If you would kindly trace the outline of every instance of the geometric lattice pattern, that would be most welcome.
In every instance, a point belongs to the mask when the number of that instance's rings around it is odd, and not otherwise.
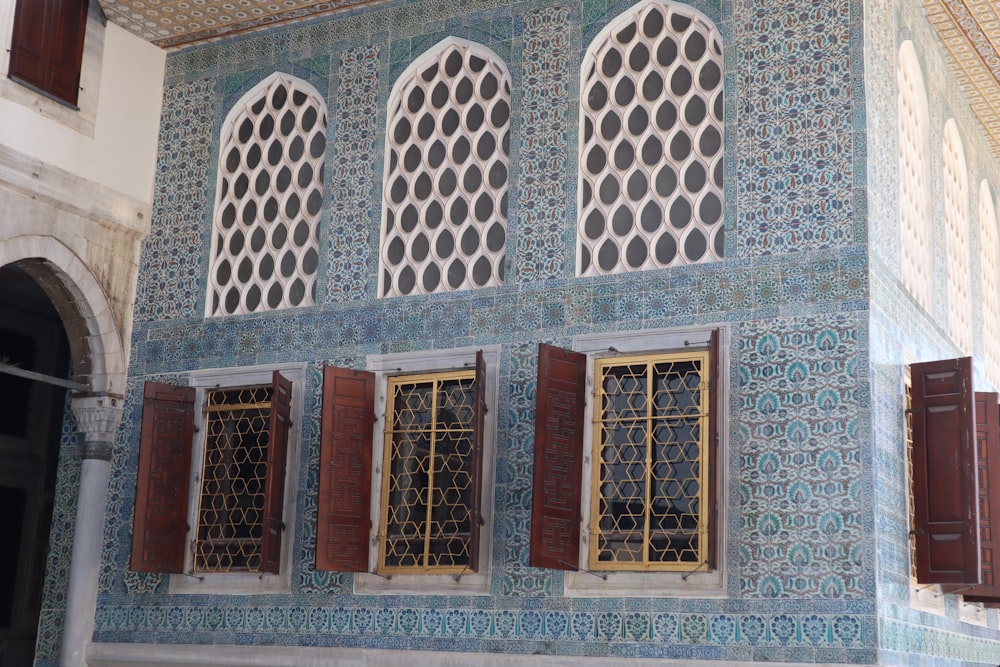
[[[931,312],[932,253],[931,248],[929,146],[929,126],[927,101],[923,78],[912,42],[907,41],[900,47],[897,68],[898,92],[898,139],[899,153],[900,275],[903,285],[926,311]]]
[[[709,382],[707,352],[597,360],[596,364],[594,404],[601,408],[595,416],[594,431],[591,549],[591,569],[691,570],[707,563],[708,423]]]
[[[483,46],[452,39],[440,44],[410,67],[395,85],[389,101],[389,118],[387,122],[383,220],[380,260],[380,296],[392,296],[462,290],[503,283],[506,237],[510,102],[510,77],[502,60]]]
[[[386,420],[382,513],[380,543],[380,573],[409,572],[460,573],[470,570],[470,533],[472,516],[474,372],[460,371],[417,376],[401,376],[388,379],[390,413]]]
[[[306,456],[291,482],[303,490],[296,513],[289,592],[264,596],[169,594],[167,576],[137,587],[125,576],[134,481],[139,415],[126,419],[115,451],[95,633],[96,641],[436,648],[478,652],[503,650],[737,662],[761,655],[777,662],[873,663],[879,660],[874,587],[876,546],[869,471],[874,464],[863,414],[843,414],[865,390],[869,353],[863,305],[868,299],[865,195],[864,148],[867,108],[872,97],[861,86],[870,64],[859,62],[860,17],[846,0],[799,3],[689,3],[707,12],[727,36],[726,127],[732,200],[726,202],[727,242],[744,263],[703,264],[574,281],[577,227],[571,192],[578,186],[576,156],[580,52],[620,9],[605,14],[605,2],[574,4],[418,0],[378,5],[168,54],[167,79],[179,95],[165,100],[161,152],[172,156],[158,174],[157,212],[146,245],[145,304],[133,337],[130,376],[185,375],[187,369],[313,359],[300,438]],[[726,530],[726,598],[679,602],[672,589],[645,597],[565,597],[563,572],[528,566],[537,340],[566,345],[575,334],[712,323],[731,320],[728,430],[730,505],[717,530]],[[320,380],[319,360],[363,368],[365,353],[495,343],[501,345],[493,526],[490,595],[352,595],[352,574],[314,571]],[[513,83],[511,211],[505,285],[415,299],[377,299],[378,233],[383,208],[380,185],[387,92],[398,75],[446,33],[487,45],[509,65]],[[203,300],[208,249],[187,240],[207,237],[204,188],[216,166],[193,149],[216,154],[223,95],[276,69],[308,75],[334,101],[359,96],[365,105],[332,113],[320,287],[316,307],[205,321],[172,301],[194,265],[195,299],[184,289],[181,304]],[[897,644],[922,640],[909,621]],[[209,163],[208,179],[189,172],[201,159]],[[894,82],[895,48],[881,62]],[[829,328],[839,337],[832,348],[817,343]],[[882,165],[896,160],[894,139]],[[774,403],[775,396],[804,401],[790,405]],[[209,132],[183,134],[190,123]],[[896,215],[870,217],[872,227]],[[757,345],[773,334],[778,345]]]
[[[578,275],[597,275],[719,260],[723,253],[722,210],[723,153],[722,146],[723,95],[721,37],[717,29],[701,15],[679,4],[647,0],[615,20],[595,38],[582,64]]]
[[[944,201],[946,234],[948,305],[948,327],[951,338],[964,354],[972,354],[973,321],[972,323],[970,272],[971,254],[969,246],[968,173],[963,145],[954,119],[949,119],[944,128],[943,164]]]
[[[1000,386],[1000,237],[998,233],[996,211],[988,182],[984,180],[980,184],[979,204],[980,262],[980,282],[982,289],[981,295],[983,344],[986,363],[986,375],[995,386]]]
[[[206,316],[259,312],[315,304],[315,285],[319,260],[317,230],[323,203],[324,161],[326,145],[326,108],[320,96],[310,84],[277,72],[256,86],[234,106],[224,124],[221,137],[212,261],[209,271]]]
[[[205,422],[206,436],[199,506],[194,568],[198,572],[260,571],[261,549],[264,526],[264,505],[272,387],[258,386],[207,391],[206,395]]]

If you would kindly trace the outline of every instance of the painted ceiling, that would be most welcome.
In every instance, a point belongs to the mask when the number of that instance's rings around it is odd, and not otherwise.
[[[971,107],[983,123],[991,149],[995,155],[1000,155],[1000,4],[993,0],[921,0],[926,14],[944,46],[952,69],[970,102]]]
[[[99,0],[107,19],[147,41],[165,48],[176,47],[250,31],[276,24],[289,22],[364,4],[371,4],[371,0]]]

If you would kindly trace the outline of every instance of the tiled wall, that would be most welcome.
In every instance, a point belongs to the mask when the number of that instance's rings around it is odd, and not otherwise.
[[[875,485],[878,578],[879,648],[885,664],[945,666],[1000,662],[996,612],[980,612],[990,627],[979,627],[959,621],[961,596],[945,595],[941,615],[910,607],[908,485],[903,414],[905,364],[962,356],[948,336],[945,241],[943,220],[942,141],[944,122],[955,117],[964,143],[969,172],[970,248],[974,304],[980,299],[978,196],[980,182],[984,177],[992,183],[994,198],[1000,185],[1000,169],[984,143],[977,140],[980,127],[949,71],[937,38],[918,5],[904,0],[867,0],[866,4],[865,63],[867,82],[869,217],[872,310],[871,343]],[[904,40],[912,40],[923,70],[929,104],[934,268],[932,313],[925,313],[900,285],[899,252],[896,66],[899,47]],[[975,312],[976,390],[989,390],[982,368],[983,353],[981,312]]]
[[[579,66],[586,43],[627,4],[620,2],[425,1],[389,4],[191,49],[169,57],[153,228],[144,248],[126,408],[113,465],[95,640],[105,642],[288,644],[749,660],[873,662],[877,651],[869,340],[861,63],[855,57],[861,34],[861,0],[692,3],[720,26],[724,42],[726,110],[726,256],[724,262],[597,278],[574,278]],[[719,324],[730,326],[728,394],[728,576],[725,599],[563,597],[563,573],[528,567],[537,342],[568,344],[575,334]],[[320,369],[323,362],[363,368],[366,354],[487,344],[501,344],[491,596],[356,596],[351,574],[313,572],[318,457]],[[257,597],[170,596],[165,578],[128,572],[142,381],[155,378],[184,383],[191,369],[308,361],[291,592]],[[482,42],[506,60],[513,82],[507,285],[472,292],[375,299],[385,106],[394,79],[414,57],[448,35]],[[323,261],[316,307],[206,321],[202,318],[220,124],[233,100],[277,68],[305,79],[326,95],[329,108],[328,185],[320,235]]]
[[[80,470],[80,457],[79,446],[83,439],[77,432],[76,423],[67,401],[67,408],[64,412],[61,434],[50,538],[35,658],[38,667],[58,665],[66,607],[70,565],[75,524]]]

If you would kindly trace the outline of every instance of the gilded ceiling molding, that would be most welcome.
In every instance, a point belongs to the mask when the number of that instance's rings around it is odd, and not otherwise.
[[[101,4],[108,19],[141,38],[163,48],[172,48],[265,28],[272,25],[333,12],[362,4],[367,4],[368,0],[229,0],[102,0]]]
[[[929,22],[935,30],[945,49],[950,66],[972,107],[985,129],[993,155],[1000,156],[1000,86],[1000,13],[994,0],[922,0],[923,8]]]

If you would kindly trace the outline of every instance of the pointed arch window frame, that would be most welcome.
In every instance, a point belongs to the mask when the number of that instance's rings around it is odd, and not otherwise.
[[[931,312],[933,261],[931,246],[930,151],[930,124],[926,82],[920,62],[912,41],[907,40],[900,45],[897,56],[897,113],[898,159],[900,171],[899,188],[900,279],[906,289],[925,310]],[[903,165],[903,119],[901,115],[905,103],[914,110],[914,129],[918,135],[917,139],[924,151],[917,165],[916,180],[911,187],[918,195],[919,206],[915,213],[919,219],[908,221],[903,205],[905,180]],[[915,100],[906,96],[901,84],[905,75],[914,80]]]
[[[308,81],[283,71],[275,71],[261,80],[240,97],[227,111],[220,128],[216,186],[213,204],[212,231],[206,283],[205,318],[266,312],[315,305],[320,260],[319,253],[319,224],[325,205],[324,174],[328,141],[328,108],[323,95]],[[236,143],[239,126],[259,99],[266,102],[270,89],[279,81],[284,81],[287,90],[294,86],[307,94],[307,101],[299,106],[307,108],[309,100],[317,105],[316,133],[311,127],[303,139],[304,150],[295,167],[300,173],[304,164],[311,162],[312,177],[308,186],[302,186],[295,174],[291,174],[287,190],[275,196],[278,206],[273,223],[303,212],[309,217],[300,217],[297,221],[305,221],[308,228],[307,241],[299,246],[295,256],[296,270],[289,276],[264,284],[269,290],[280,284],[282,295],[277,306],[268,305],[268,294],[262,288],[257,307],[246,309],[247,292],[259,284],[260,273],[268,263],[267,254],[258,252],[250,260],[255,281],[247,282],[241,292],[238,307],[227,312],[224,304],[225,294],[232,285],[216,278],[225,259],[223,245],[228,242],[219,236],[228,201],[224,201],[228,193],[223,163],[234,147],[249,152],[248,141]],[[258,194],[264,206],[255,208],[252,224],[239,219],[248,206],[241,199],[235,200],[233,228],[247,227],[243,248],[250,244],[247,238],[257,226],[262,224],[261,209],[267,206],[269,195],[275,195],[273,180],[287,164],[289,152],[296,137],[303,136],[301,132],[290,133],[281,145],[281,156],[274,165],[265,194]],[[280,274],[280,261],[291,249],[296,228],[285,230],[284,239],[286,251],[279,254],[280,248],[275,248],[275,256],[270,259],[272,277]],[[303,283],[303,296],[298,303],[290,303],[288,293],[304,266],[312,266]],[[232,265],[248,255],[237,255],[229,267],[230,276],[238,272],[238,266]],[[296,214],[289,215],[289,205],[293,196],[297,197],[298,207]],[[311,197],[298,196],[296,185],[305,193],[319,193],[318,203]],[[322,145],[317,156],[311,145],[318,136],[322,136]],[[264,248],[273,246],[273,232],[265,232]],[[273,129],[261,140],[262,144],[275,135],[279,121],[275,119]],[[264,150],[262,146],[259,165],[265,163]],[[299,222],[290,219],[288,227],[298,227]],[[253,127],[251,138],[256,138],[259,128]],[[248,184],[246,192],[251,193],[256,186]],[[239,179],[240,172],[233,172],[234,182]]]
[[[387,102],[379,245],[379,268],[377,294],[380,298],[457,291],[497,286],[504,284],[509,211],[508,204],[510,161],[509,138],[511,126],[511,91],[512,79],[509,68],[503,58],[484,44],[449,35],[417,57],[402,71],[393,84]],[[503,161],[502,183],[494,187],[492,173],[483,174],[482,186],[468,197],[476,202],[494,188],[493,207],[495,215],[482,224],[484,231],[474,252],[465,254],[459,235],[464,235],[477,221],[474,202],[466,201],[465,225],[449,221],[456,198],[451,195],[463,190],[465,184],[457,185],[448,195],[438,196],[438,183],[431,182],[432,191],[421,204],[413,230],[425,231],[426,220],[438,217],[426,215],[435,202],[443,202],[440,221],[426,251],[413,233],[408,242],[395,235],[390,238],[390,227],[395,228],[396,213],[390,210],[393,199],[392,188],[404,174],[394,169],[393,151],[397,144],[394,137],[398,110],[404,110],[404,94],[410,91],[413,80],[434,63],[442,60],[451,49],[470,51],[485,61],[484,71],[491,64],[501,72],[497,97],[490,108],[495,109],[501,101],[506,105],[505,119],[496,130],[498,137],[488,165],[477,163],[480,167],[495,167],[498,155]],[[441,258],[436,288],[428,290],[424,283],[425,271],[434,266],[433,257],[441,253],[439,247],[444,227],[459,227],[453,235],[454,254]],[[414,192],[424,171],[410,182],[405,181],[406,191],[395,205],[402,214],[414,201]],[[415,254],[423,264],[414,272],[413,286],[405,291],[398,288],[400,275],[412,265]],[[448,269],[463,258],[466,271],[458,286],[450,285]],[[485,258],[492,265],[490,278],[477,285],[472,273]],[[387,280],[387,261],[391,252],[401,256],[397,263],[391,281]],[[449,103],[442,107],[441,117],[456,106],[449,97]],[[489,123],[485,121],[473,134],[481,137]],[[439,167],[455,166],[446,157],[439,163]],[[400,252],[389,245],[399,239]],[[421,164],[428,160],[427,154],[420,154]],[[435,127],[432,137],[439,135],[439,127]],[[452,133],[458,134],[463,124]]]
[[[716,261],[724,259],[725,193],[723,175],[725,156],[724,82],[725,78],[724,45],[720,30],[713,20],[697,9],[671,0],[644,0],[610,20],[588,45],[580,67],[580,88],[576,254],[576,275],[581,276],[602,275]],[[584,246],[589,216],[601,209],[586,202],[589,187],[585,176],[586,154],[594,143],[586,140],[588,115],[583,98],[588,88],[588,71],[601,65],[598,54],[615,32],[639,23],[651,5],[657,5],[670,13],[676,13],[703,25],[706,38],[705,54],[712,52],[711,39],[718,41],[718,51],[714,61],[718,69],[718,79],[709,98],[718,95],[719,117],[715,118],[707,102],[703,121],[686,133],[695,139],[710,127],[718,133],[718,144],[709,161],[716,166],[705,170],[705,181],[694,202],[689,202],[690,215],[680,239],[671,238],[678,227],[670,222],[670,211],[660,210],[660,224],[654,228],[651,222],[643,226],[643,214],[651,204],[664,199],[652,183],[656,174],[649,174],[647,190],[633,212],[630,229],[641,229],[643,233],[634,233],[621,244],[614,267],[606,269],[598,267],[597,253]],[[669,165],[676,176],[670,196],[673,201],[686,200],[674,167],[676,161],[664,145],[664,155],[655,166],[646,166],[658,175]],[[687,256],[686,242],[696,228],[702,236],[710,228],[704,252],[692,261]],[[646,234],[645,259],[641,266],[627,267],[622,257]],[[628,199],[619,195],[615,201],[604,206],[602,228],[615,227],[614,214]],[[717,218],[710,224],[699,222],[700,210],[710,197],[717,199]],[[655,257],[658,243],[668,246],[672,239],[674,248],[672,258],[665,262]],[[661,99],[646,105],[662,104],[662,100],[679,100],[664,81]],[[589,246],[597,251],[612,239],[603,232]],[[617,166],[593,177],[602,181],[620,172]],[[624,122],[614,139],[604,141],[609,145],[620,144],[619,137],[625,136]],[[697,153],[692,140],[690,154],[680,162],[687,163]],[[590,200],[597,201],[598,193],[595,188]],[[661,35],[673,30],[665,24]],[[672,126],[683,125],[678,116]],[[650,119],[649,128],[658,129]],[[691,94],[689,89],[680,99]],[[649,75],[641,72],[636,78]],[[657,217],[649,213],[650,221]],[[599,135],[595,125],[594,136]]]

